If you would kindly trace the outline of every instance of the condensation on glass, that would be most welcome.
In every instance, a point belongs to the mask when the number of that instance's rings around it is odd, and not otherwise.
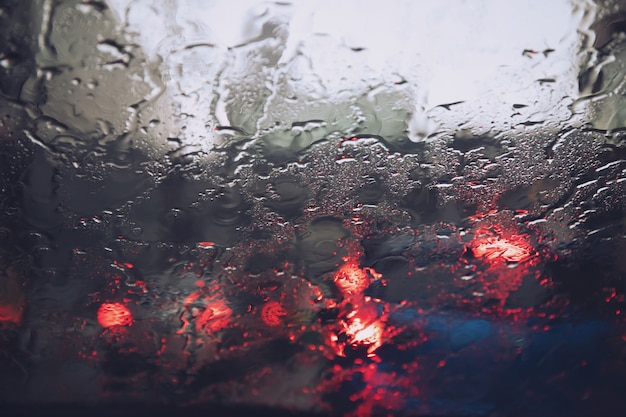
[[[163,411],[158,407],[278,415],[617,415],[626,408],[625,300],[626,254],[626,101],[626,9],[616,1],[567,0],[514,2],[449,0],[441,2],[312,1],[286,2],[9,0],[0,2],[0,406],[25,410],[55,409]]]

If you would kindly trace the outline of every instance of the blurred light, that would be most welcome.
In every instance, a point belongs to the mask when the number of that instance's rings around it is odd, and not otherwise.
[[[97,319],[101,326],[105,328],[130,325],[133,321],[132,315],[129,309],[121,303],[103,303],[98,310],[97,315]]]
[[[505,237],[484,229],[478,229],[476,236],[471,245],[472,251],[475,257],[484,259],[490,262],[506,261],[509,262],[521,262],[530,258],[533,252],[530,244],[521,235],[511,234]]]
[[[264,322],[269,326],[277,326],[282,323],[283,317],[287,315],[286,311],[279,303],[274,301],[271,301],[263,306],[261,315]]]
[[[370,285],[370,279],[365,270],[361,269],[355,261],[348,261],[340,267],[340,269],[334,274],[334,280],[337,286],[344,295],[359,294],[363,292]]]
[[[9,304],[0,304],[0,329],[2,323],[12,323],[18,325],[21,323],[22,315],[22,308]]]
[[[208,333],[213,333],[223,329],[228,325],[232,315],[232,311],[223,300],[217,298],[211,299],[206,298],[206,302],[207,306],[201,314],[196,319],[195,325],[198,331],[203,330]]]

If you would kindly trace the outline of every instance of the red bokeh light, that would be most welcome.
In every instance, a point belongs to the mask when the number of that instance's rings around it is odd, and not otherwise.
[[[348,245],[349,255],[343,258],[344,262],[333,275],[334,282],[344,298],[337,306],[341,310],[337,324],[328,334],[329,346],[336,356],[345,356],[345,351],[348,346],[355,348],[361,346],[367,348],[367,356],[374,357],[374,352],[383,344],[386,328],[385,315],[381,313],[380,304],[363,294],[374,280],[383,277],[370,268],[361,268],[359,260],[362,255],[361,249],[355,245]]]
[[[370,278],[366,271],[358,266],[358,263],[352,260],[349,260],[341,266],[334,276],[334,280],[337,286],[344,295],[350,295],[359,294],[366,290],[370,283]]]
[[[384,323],[383,319],[379,317],[375,307],[366,305],[348,314],[347,319],[344,323],[345,328],[345,332],[348,338],[348,343],[354,346],[367,346],[367,351],[368,355],[372,355],[382,344],[383,340],[384,327]]]
[[[493,230],[480,228],[476,233],[475,237],[470,246],[475,257],[483,259],[491,263],[506,262],[522,262],[531,258],[533,254],[533,248],[527,241],[527,237],[523,235],[513,234],[504,235],[500,230]]]
[[[20,307],[9,304],[0,304],[0,323],[11,323],[17,325],[21,324],[22,314],[22,308]]]
[[[283,317],[287,315],[287,311],[276,301],[271,301],[263,306],[261,313],[262,318],[265,323],[270,326],[277,326],[282,323]]]
[[[187,296],[184,301],[185,312],[180,316],[184,326],[176,333],[181,334],[186,333],[189,329],[189,324],[193,319],[196,331],[202,331],[211,334],[219,331],[227,327],[233,314],[232,310],[219,292],[208,294],[207,292],[216,290],[213,286],[213,288],[204,288]]]
[[[98,310],[97,317],[98,321],[102,327],[107,328],[121,326],[127,326],[133,323],[133,318],[129,309],[121,303],[103,303]]]
[[[206,299],[206,307],[203,312],[197,316],[195,323],[196,329],[199,331],[203,330],[209,333],[213,333],[223,329],[228,325],[233,312],[223,300],[218,298],[214,298],[212,299]]]
[[[470,265],[476,276],[470,277],[470,281],[458,281],[467,289],[466,282],[472,287],[472,298],[457,297],[459,304],[472,303],[485,313],[505,316],[515,321],[522,320],[535,311],[535,307],[523,307],[516,304],[522,301],[526,303],[529,297],[540,297],[540,289],[530,291],[519,292],[523,287],[534,288],[537,282],[541,287],[548,287],[551,283],[537,266],[545,256],[549,256],[548,251],[535,248],[531,242],[531,236],[520,232],[513,226],[507,226],[499,224],[477,226],[473,238],[468,244],[467,248],[479,262],[474,265]],[[515,293],[519,295],[513,299],[509,297]],[[489,305],[484,304],[489,299]]]
[[[357,348],[361,346],[367,348],[367,356],[371,357],[375,356],[375,351],[383,344],[386,328],[386,320],[384,315],[379,313],[377,304],[370,300],[352,308],[339,322],[339,328],[334,332],[329,333],[329,345],[337,356],[346,356],[346,349],[349,345],[353,348]]]
[[[9,267],[6,271],[6,275],[0,278],[0,330],[6,325],[21,325],[25,302],[25,296],[22,283],[20,278],[21,276],[16,269]]]

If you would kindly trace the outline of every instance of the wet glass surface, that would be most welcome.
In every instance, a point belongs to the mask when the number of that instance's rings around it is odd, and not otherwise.
[[[626,325],[624,321],[626,265],[626,101],[626,8],[616,1],[482,2],[257,2],[149,1],[0,1],[0,407],[8,413],[167,415],[183,412],[216,415],[335,415],[339,416],[506,415],[618,416],[626,410]]]

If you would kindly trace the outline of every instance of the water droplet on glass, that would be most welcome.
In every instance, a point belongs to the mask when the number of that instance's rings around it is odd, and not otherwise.
[[[625,9],[618,1],[482,2],[360,4],[357,0],[267,3],[189,2],[11,0],[0,6],[0,368],[0,400],[22,407],[27,414],[62,402],[83,411],[98,406],[124,409],[142,404],[223,408],[226,413],[245,407],[251,412],[355,415],[512,414],[618,414],[622,410],[624,315],[626,171],[624,80],[626,65]],[[513,388],[518,395],[505,394],[502,387]]]

